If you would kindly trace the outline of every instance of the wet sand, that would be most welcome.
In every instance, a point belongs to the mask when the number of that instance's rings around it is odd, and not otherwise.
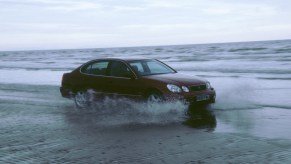
[[[137,121],[125,122],[129,118],[119,119],[125,116],[116,117],[108,114],[101,114],[93,110],[80,110],[76,109],[73,102],[60,97],[58,87],[41,85],[1,84],[0,97],[0,163],[291,163],[291,131],[289,127],[291,115],[290,109],[267,106],[259,106],[235,109],[213,107],[203,112],[196,109],[190,114],[191,116],[181,121],[166,121],[143,123]]]

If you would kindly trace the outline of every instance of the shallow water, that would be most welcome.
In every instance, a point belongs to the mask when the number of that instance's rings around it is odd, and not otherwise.
[[[291,40],[279,41],[213,44],[147,47],[69,50],[0,52],[0,162],[55,163],[94,163],[98,162],[103,163],[149,163],[154,162],[163,163],[175,163],[200,162],[215,163],[227,161],[231,163],[253,162],[260,163],[273,162],[286,163],[290,162],[291,138],[290,122],[291,112],[291,103],[289,94],[291,90]],[[59,89],[62,73],[70,71],[86,61],[99,57],[120,56],[141,56],[159,59],[181,72],[205,78],[211,82],[217,92],[217,102],[209,107],[190,107],[191,111],[180,102],[151,106],[145,104],[123,99],[106,99],[101,102],[95,102],[90,108],[83,110],[77,109],[73,101],[60,97]]]

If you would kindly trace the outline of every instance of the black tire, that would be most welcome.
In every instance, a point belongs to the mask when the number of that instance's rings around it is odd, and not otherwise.
[[[159,103],[163,102],[164,99],[161,93],[157,91],[152,91],[148,93],[146,97],[147,103],[151,103],[149,104],[155,103]]]
[[[91,95],[86,91],[83,90],[81,91],[76,92],[75,96],[74,97],[75,104],[77,108],[81,109],[85,109],[90,107],[90,99]]]

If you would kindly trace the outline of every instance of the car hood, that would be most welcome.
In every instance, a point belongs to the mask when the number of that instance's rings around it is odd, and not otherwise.
[[[174,73],[172,74],[160,74],[156,75],[144,76],[144,78],[158,81],[162,81],[166,83],[171,84],[181,85],[188,86],[201,84],[205,84],[206,80],[204,80],[198,77],[194,76],[187,75],[179,73]]]

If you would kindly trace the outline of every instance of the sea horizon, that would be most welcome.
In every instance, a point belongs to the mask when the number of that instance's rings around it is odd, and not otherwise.
[[[241,43],[264,42],[283,41],[287,41],[291,40],[291,39],[272,39],[270,40],[257,40],[241,41],[237,41],[221,42],[195,43],[176,44],[160,45],[149,45],[131,46],[117,46],[99,47],[93,47],[75,48],[61,48],[53,49],[55,48],[49,49],[51,48],[45,49],[28,49],[10,50],[0,50],[0,52],[12,52],[29,51],[53,51],[72,50],[76,50],[89,49],[87,50],[94,49],[111,49],[126,48],[130,48],[155,47],[160,47],[179,46],[183,46],[202,45],[207,45],[214,44],[212,45],[221,44],[232,44]]]

